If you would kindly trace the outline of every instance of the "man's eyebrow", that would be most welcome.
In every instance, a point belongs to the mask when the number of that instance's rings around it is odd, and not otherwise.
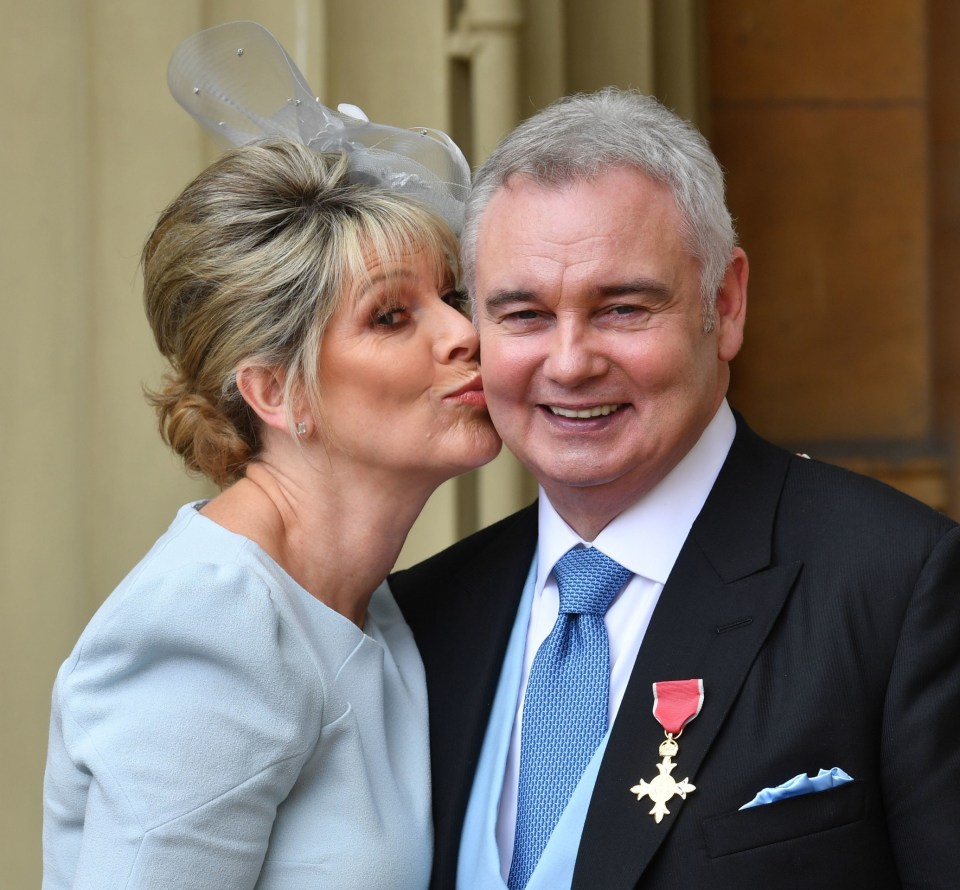
[[[533,302],[537,301],[537,297],[533,292],[519,289],[513,290],[498,290],[483,299],[482,304],[486,309],[494,309],[513,304]]]
[[[622,282],[600,285],[595,291],[602,296],[621,296],[635,294],[642,294],[648,296],[657,301],[666,301],[671,295],[671,290],[667,284],[662,281],[655,279],[641,278]]]
[[[599,297],[612,297],[642,294],[658,302],[666,302],[672,294],[671,288],[659,279],[640,278],[627,281],[598,285],[593,292]],[[522,289],[504,289],[493,292],[481,302],[486,309],[495,309],[519,303],[538,302],[540,298],[534,292]]]

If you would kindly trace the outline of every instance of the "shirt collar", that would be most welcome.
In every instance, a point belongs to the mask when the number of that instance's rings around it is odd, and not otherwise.
[[[541,486],[539,494],[539,530],[536,593],[541,593],[554,565],[565,552],[578,544],[595,547],[634,573],[662,584],[666,581],[692,525],[708,496],[730,449],[736,432],[736,422],[725,399],[698,441],[670,473],[652,489],[608,524],[592,543],[583,541],[554,509]]]

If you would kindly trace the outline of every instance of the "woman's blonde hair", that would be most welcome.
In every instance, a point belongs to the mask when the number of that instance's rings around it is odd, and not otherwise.
[[[145,309],[157,344],[170,366],[159,388],[146,394],[157,411],[161,436],[184,460],[187,467],[224,486],[240,478],[261,449],[260,423],[237,389],[236,372],[242,364],[282,372],[287,407],[302,395],[316,418],[322,416],[317,367],[324,330],[351,288],[364,281],[371,258],[383,263],[423,249],[435,259],[438,285],[456,265],[456,240],[444,221],[415,200],[377,186],[352,181],[345,154],[319,154],[294,141],[277,139],[243,146],[224,155],[193,180],[160,217],[142,252]]]

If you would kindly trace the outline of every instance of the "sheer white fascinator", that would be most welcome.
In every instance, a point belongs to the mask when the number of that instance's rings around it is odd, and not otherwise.
[[[176,49],[168,66],[168,83],[174,98],[224,146],[236,146],[267,137],[292,138],[319,152],[345,151],[352,178],[413,196],[438,212],[459,236],[470,183],[470,168],[459,148],[445,133],[428,128],[406,129],[369,122],[356,106],[341,105],[337,111],[325,107],[314,95],[301,72],[275,37],[258,23],[244,21],[225,24],[197,33],[183,41]]]

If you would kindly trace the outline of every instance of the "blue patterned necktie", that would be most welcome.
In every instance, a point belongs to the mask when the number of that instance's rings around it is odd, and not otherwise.
[[[559,589],[560,611],[555,626],[537,652],[529,675],[522,717],[520,765],[515,843],[508,881],[509,890],[524,889],[567,802],[606,731],[609,681],[609,645],[603,617],[612,600],[632,573],[596,549],[577,547],[567,552],[554,567]]]

